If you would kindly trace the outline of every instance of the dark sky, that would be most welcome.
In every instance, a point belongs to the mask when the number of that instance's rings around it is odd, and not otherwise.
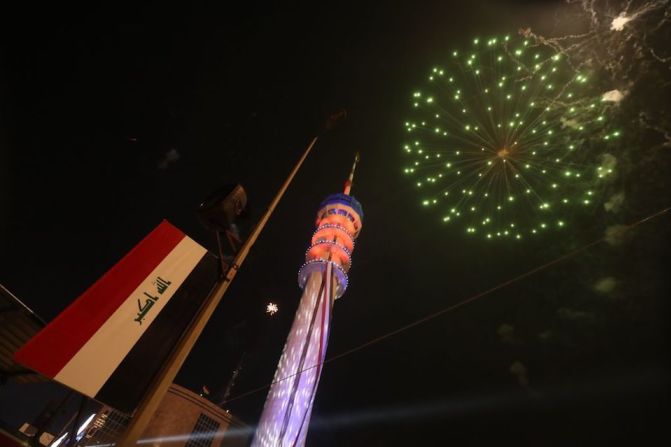
[[[239,181],[246,187],[253,208],[247,228],[259,217],[328,112],[343,106],[349,113],[343,125],[322,137],[266,228],[177,380],[196,391],[203,385],[222,390],[243,351],[248,352],[233,397],[270,382],[300,295],[296,280],[321,198],[340,189],[356,150],[362,153],[353,192],[364,206],[364,229],[357,243],[348,292],[336,304],[328,355],[333,356],[514,277],[601,236],[606,223],[587,219],[571,233],[516,245],[488,244],[446,229],[419,205],[419,196],[402,175],[401,139],[408,95],[438,59],[475,36],[515,32],[522,26],[553,33],[564,6],[554,2],[477,2],[333,2],[275,5],[170,6],[158,1],[127,9],[114,6],[56,7],[36,13],[30,7],[2,19],[0,61],[0,281],[48,322],[164,218],[212,250],[214,239],[200,227],[193,211],[203,196],[222,182]],[[308,442],[319,446],[392,445],[581,445],[640,440],[669,431],[660,424],[669,409],[667,269],[668,215],[638,227],[618,246],[603,244],[439,318],[328,364],[321,378]],[[633,203],[622,216],[604,218],[608,224],[631,222],[657,210],[668,198],[668,190],[653,181],[640,181],[647,164],[619,181]],[[252,425],[258,418],[266,395],[263,391],[232,401],[228,408]],[[271,322],[261,313],[268,299],[278,302],[281,310]],[[603,278],[615,278],[615,291],[597,293],[594,285]]]

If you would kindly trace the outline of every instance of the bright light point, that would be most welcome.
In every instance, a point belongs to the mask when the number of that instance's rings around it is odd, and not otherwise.
[[[622,13],[611,22],[611,28],[609,28],[613,31],[621,31],[624,29],[624,25],[630,21],[633,20]]]
[[[506,148],[504,147],[497,152],[497,156],[500,158],[505,159],[510,153],[510,151]]]
[[[562,221],[558,221],[558,223],[557,223],[559,227],[563,227],[564,226],[564,222]]]
[[[80,441],[82,434],[84,431],[89,425],[96,415],[96,413],[93,413],[81,424],[76,433],[76,439]]]
[[[58,447],[65,439],[68,435],[68,432],[67,432],[51,444],[51,447]]]
[[[605,92],[600,99],[604,102],[609,102],[618,103],[624,98],[624,94],[623,94],[618,90],[616,89]]]

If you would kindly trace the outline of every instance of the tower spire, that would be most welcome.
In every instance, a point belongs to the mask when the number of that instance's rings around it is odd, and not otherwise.
[[[359,152],[355,153],[355,158],[353,163],[352,168],[347,181],[345,183],[344,195],[350,195],[350,191],[352,186],[354,175],[357,163],[359,160]]]

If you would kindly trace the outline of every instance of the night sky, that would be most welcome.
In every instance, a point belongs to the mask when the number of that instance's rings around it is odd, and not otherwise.
[[[244,351],[243,370],[234,388],[226,407],[252,426],[260,415],[266,392],[246,393],[270,382],[301,293],[295,279],[313,230],[315,212],[322,198],[341,189],[356,151],[362,154],[352,192],[364,207],[364,226],[355,251],[347,294],[336,302],[328,356],[332,357],[515,277],[602,237],[611,226],[632,223],[671,205],[669,137],[636,121],[651,103],[647,123],[669,125],[669,72],[637,56],[637,76],[619,80],[632,93],[611,118],[623,125],[628,136],[617,156],[622,168],[609,193],[625,191],[626,202],[619,212],[580,216],[572,229],[530,241],[483,241],[441,224],[437,215],[423,208],[413,183],[404,178],[401,146],[410,93],[422,82],[431,66],[476,36],[498,35],[529,27],[539,34],[564,35],[581,27],[577,6],[554,2],[476,0],[471,2],[316,2],[312,4],[181,6],[155,2],[126,9],[117,6],[55,7],[36,13],[27,7],[1,20],[0,68],[0,281],[48,322],[165,218],[212,251],[215,239],[198,222],[194,211],[202,198],[222,183],[241,182],[251,202],[251,216],[240,224],[244,234],[261,215],[289,171],[330,112],[345,107],[349,116],[339,127],[323,135],[268,224],[176,381],[198,392],[204,384],[220,395]],[[667,213],[631,229],[616,243],[602,242],[579,254],[437,318],[329,363],[322,374],[307,445],[331,446],[412,445],[599,445],[628,441],[641,445],[658,434],[668,438],[669,393],[668,254],[670,219]],[[669,37],[669,24],[662,21],[656,35],[648,24],[645,43]],[[281,311],[270,320],[263,312],[267,301],[277,302]]]

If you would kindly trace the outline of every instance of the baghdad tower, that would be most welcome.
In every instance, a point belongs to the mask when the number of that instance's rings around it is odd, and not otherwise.
[[[361,205],[350,193],[358,156],[357,154],[343,193],[330,195],[321,203],[316,220],[316,229],[311,240],[311,244],[306,253],[306,260],[298,273],[298,282],[303,292],[289,335],[286,341],[251,447],[304,446],[313,404],[327,348],[331,318],[334,301],[343,295],[348,285],[347,273],[351,266],[351,255],[354,248],[354,241],[361,231],[363,212]]]

